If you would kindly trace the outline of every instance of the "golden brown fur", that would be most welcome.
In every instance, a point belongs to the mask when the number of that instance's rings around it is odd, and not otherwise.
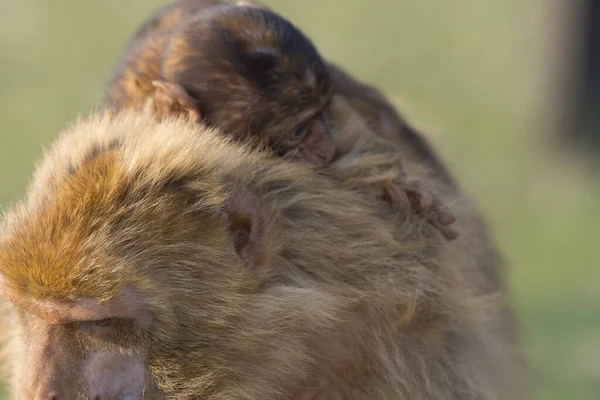
[[[118,332],[114,343],[124,352],[142,349],[148,352],[145,399],[190,399],[223,400],[246,399],[445,400],[516,399],[514,378],[518,376],[510,315],[503,286],[488,276],[497,274],[499,260],[476,213],[464,198],[458,209],[463,236],[451,245],[431,240],[424,227],[415,222],[406,208],[397,210],[398,221],[381,215],[370,199],[340,183],[352,168],[366,169],[375,159],[366,156],[340,160],[321,171],[252,151],[208,129],[179,120],[156,121],[138,112],[95,114],[73,124],[50,149],[34,176],[25,200],[7,215],[0,239],[0,288],[15,300],[32,298],[52,302],[86,297],[96,301],[112,301],[127,287],[141,293],[153,321],[147,327]],[[256,197],[261,230],[255,246],[262,249],[255,258],[267,266],[262,272],[253,269],[232,249],[227,226],[220,217],[239,189]],[[43,321],[21,311],[8,328],[15,337],[11,346],[15,391],[34,368],[26,362],[31,345],[26,339],[44,327]],[[64,382],[80,382],[60,387],[62,399],[87,399],[77,367],[81,354],[65,359],[58,352],[48,365],[69,365]],[[84,338],[72,326],[54,326],[67,350]],[[340,121],[340,129],[351,130],[356,126],[352,120]],[[385,154],[378,154],[375,167],[385,164]]]
[[[154,91],[152,81],[160,78],[160,66],[162,53],[167,42],[169,33],[184,20],[205,9],[225,3],[219,0],[180,0],[155,11],[142,25],[135,33],[127,44],[121,58],[114,68],[107,87],[105,102],[113,106],[134,107],[143,105],[146,100]]]

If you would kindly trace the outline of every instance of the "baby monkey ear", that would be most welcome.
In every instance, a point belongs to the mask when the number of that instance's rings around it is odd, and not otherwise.
[[[155,87],[154,102],[156,110],[162,117],[179,114],[187,114],[192,121],[196,123],[201,122],[202,118],[201,114],[197,107],[196,102],[187,92],[182,86],[174,83],[163,80],[156,80],[151,83]]]
[[[233,247],[240,258],[255,272],[260,273],[264,271],[268,268],[270,259],[267,225],[257,197],[247,189],[237,185],[227,203],[224,211],[227,218],[228,228],[229,233]]]

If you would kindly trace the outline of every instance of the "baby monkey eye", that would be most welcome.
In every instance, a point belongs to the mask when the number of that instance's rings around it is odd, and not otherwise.
[[[295,138],[299,138],[305,135],[307,130],[306,131],[306,126],[307,125],[303,124],[295,128],[294,132],[293,130],[293,135]]]

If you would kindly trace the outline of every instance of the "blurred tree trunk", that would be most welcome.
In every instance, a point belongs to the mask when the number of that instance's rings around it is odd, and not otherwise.
[[[596,151],[600,150],[600,0],[586,0],[581,14],[583,26],[581,32],[582,48],[581,59],[576,66],[579,71],[575,71],[576,77],[576,95],[572,119],[573,133],[577,142],[592,147]]]

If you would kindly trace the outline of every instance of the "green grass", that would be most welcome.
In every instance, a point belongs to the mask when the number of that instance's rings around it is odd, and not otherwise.
[[[593,400],[600,394],[600,275],[595,234],[600,223],[597,205],[600,200],[600,184],[586,177],[576,164],[561,162],[547,151],[533,117],[540,105],[531,57],[538,49],[525,46],[534,27],[528,18],[534,0],[459,0],[451,1],[335,0],[273,1],[268,2],[303,28],[326,57],[346,67],[352,74],[381,88],[398,103],[413,122],[425,130],[462,183],[488,216],[499,244],[511,264],[511,285],[523,324],[523,336],[533,375],[533,399],[545,400],[564,399]],[[35,163],[45,146],[66,123],[99,102],[105,80],[124,43],[137,24],[163,1],[4,0],[0,9],[0,77],[0,204],[7,206],[21,196]]]

